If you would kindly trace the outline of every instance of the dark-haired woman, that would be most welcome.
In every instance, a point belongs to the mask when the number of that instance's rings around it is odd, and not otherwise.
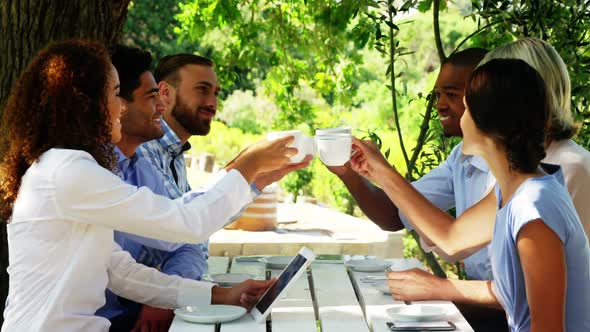
[[[197,197],[188,193],[175,201],[154,194],[148,189],[128,185],[110,171],[115,163],[111,145],[120,139],[122,105],[119,96],[119,80],[105,47],[95,42],[72,40],[52,44],[38,54],[19,79],[10,96],[3,116],[0,146],[0,218],[8,220],[9,264],[9,292],[2,331],[108,331],[109,321],[94,314],[105,303],[105,288],[135,301],[169,309],[192,304],[222,303],[251,306],[270,283],[265,281],[248,281],[232,288],[220,288],[212,284],[166,275],[136,263],[128,253],[117,248],[113,240],[113,229],[168,241],[199,243],[221,228],[252,199],[249,183],[260,174],[282,168],[297,151],[287,146],[293,138],[254,144],[233,160],[232,169],[207,192]],[[217,218],[212,218],[210,210],[215,210]]]
[[[462,152],[469,155],[478,155],[485,159],[497,182],[494,195],[489,195],[455,220],[426,200],[398,173],[391,167],[372,142],[355,140],[354,145],[358,152],[351,162],[353,169],[381,186],[417,230],[428,237],[441,250],[450,256],[480,248],[491,241],[491,260],[494,277],[489,294],[490,304],[499,303],[506,311],[511,331],[590,331],[590,319],[587,314],[590,303],[590,249],[579,218],[563,182],[563,177],[558,166],[539,164],[545,155],[544,144],[549,113],[544,82],[537,72],[522,60],[508,59],[495,59],[479,67],[472,75],[467,85],[465,99],[466,109],[461,121],[463,136]],[[390,287],[404,287],[394,284],[390,280]],[[490,215],[489,210],[496,210],[495,215]]]

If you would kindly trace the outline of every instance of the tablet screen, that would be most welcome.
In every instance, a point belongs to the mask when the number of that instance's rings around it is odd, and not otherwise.
[[[281,293],[291,280],[295,276],[299,270],[307,261],[305,257],[299,254],[298,254],[284,270],[279,277],[267,291],[260,299],[256,305],[256,309],[262,314],[266,312],[271,305]]]

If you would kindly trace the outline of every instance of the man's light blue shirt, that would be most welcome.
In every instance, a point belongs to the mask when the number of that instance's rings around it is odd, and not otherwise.
[[[115,241],[134,258],[137,262],[150,267],[158,268],[164,273],[171,275],[176,275],[186,278],[198,280],[206,271],[206,257],[200,245],[175,243],[143,237],[138,235],[115,231],[114,236]],[[146,160],[135,154],[128,159],[116,146],[114,150],[117,157],[118,174],[126,183],[140,187],[147,187],[157,194],[170,197],[164,185],[165,181],[157,170]],[[110,319],[127,313],[125,306],[121,305],[116,295],[107,290],[105,305],[96,314]]]
[[[484,197],[488,193],[495,181],[484,160],[480,157],[464,155],[461,151],[462,141],[451,152],[448,158],[437,167],[412,184],[423,196],[436,206],[445,211],[455,208],[457,217]],[[478,280],[493,280],[489,254],[489,246],[486,246],[472,255],[464,259],[465,269],[468,278]],[[413,229],[408,220],[400,213],[401,221],[407,229]]]

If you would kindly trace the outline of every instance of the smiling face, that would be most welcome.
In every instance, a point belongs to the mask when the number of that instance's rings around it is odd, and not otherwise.
[[[171,111],[172,116],[186,131],[192,135],[207,135],[210,130],[210,124],[217,111],[217,100],[220,90],[219,84],[215,73],[212,67],[203,65],[196,65],[190,64],[179,69],[179,83],[176,91],[174,106]]]
[[[463,99],[465,86],[473,68],[465,66],[459,66],[447,63],[443,65],[437,79],[435,86],[435,91],[437,98],[436,107],[444,132],[445,136],[462,136],[460,121],[464,111]]]
[[[111,68],[108,76],[107,87],[107,109],[109,113],[109,119],[108,119],[111,130],[110,134],[112,143],[118,143],[121,138],[121,124],[120,120],[121,114],[124,110],[124,106],[122,100],[120,96],[120,86],[118,74],[114,66],[111,65]]]
[[[147,71],[140,76],[140,86],[132,92],[131,101],[125,100],[126,111],[121,118],[122,128],[122,132],[125,136],[138,138],[141,143],[162,137],[163,133],[161,121],[164,106],[160,98],[158,91],[158,87],[151,72]]]

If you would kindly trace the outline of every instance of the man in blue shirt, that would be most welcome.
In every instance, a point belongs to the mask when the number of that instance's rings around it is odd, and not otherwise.
[[[193,135],[208,135],[210,128],[210,124],[217,110],[217,100],[220,88],[211,60],[192,54],[178,54],[163,58],[154,72],[158,84],[155,88],[157,90],[165,109],[158,112],[150,118],[145,116],[134,120],[134,124],[140,124],[146,127],[155,126],[160,134],[151,136],[146,135],[133,142],[134,149],[140,144],[140,148],[136,151],[139,158],[151,164],[150,173],[154,168],[163,184],[163,195],[176,199],[192,189],[188,182],[184,154],[191,147],[187,140]],[[144,249],[142,259],[150,259],[161,263],[160,269],[166,273],[177,272],[183,274],[191,271],[196,278],[200,278],[207,266],[208,251],[207,242],[199,245],[184,246],[173,251],[175,260],[154,245]],[[290,172],[308,166],[312,156],[307,156],[302,162],[288,165],[274,172],[267,173],[257,177],[251,185],[252,196],[256,197],[265,186],[277,181]],[[160,317],[165,320],[165,310],[144,306],[139,324],[144,317]],[[232,169],[232,161],[218,175],[222,174]],[[150,73],[150,85],[153,90],[155,83]],[[216,211],[210,211],[211,219],[216,218]],[[125,129],[122,130],[123,141],[125,137]],[[193,268],[187,269],[187,264]],[[206,192],[207,187],[201,189]],[[126,128],[126,123],[121,124]]]
[[[149,162],[137,156],[136,150],[142,143],[162,136],[161,116],[164,109],[153,75],[149,70],[152,55],[138,49],[117,45],[112,49],[112,61],[119,74],[121,85],[121,95],[125,102],[126,110],[121,116],[122,130],[122,138],[115,148],[119,176],[128,183],[139,187],[146,186],[157,194],[168,196],[164,185],[165,181]],[[171,243],[115,231],[115,241],[137,261],[147,266],[158,268],[164,273],[197,280],[201,277],[206,266],[206,260],[199,245]],[[135,324],[138,315],[160,329],[166,328],[173,317],[172,311],[151,307],[120,298],[107,290],[106,295],[106,305],[96,313],[111,320],[111,331],[129,331]]]
[[[444,210],[455,208],[457,216],[482,199],[492,187],[494,181],[484,160],[479,157],[462,155],[460,143],[452,151],[447,160],[412,184],[420,193],[435,205]],[[435,86],[436,107],[445,135],[449,137],[461,137],[460,120],[465,108],[463,102],[465,85],[471,73],[488,52],[484,49],[470,48],[450,56],[440,70]],[[411,226],[383,190],[374,185],[347,166],[328,168],[342,180],[356,200],[363,212],[375,223],[385,230],[396,231],[404,228],[411,229]],[[458,301],[462,312],[476,331],[492,331],[507,330],[503,310],[478,308],[466,304],[478,297],[477,288],[472,288],[468,280],[457,285],[469,295],[464,302]],[[466,273],[469,279],[478,280],[493,280],[491,266],[487,246],[464,259]],[[422,294],[433,294],[435,289],[450,287],[431,274],[412,271],[413,275],[407,278],[414,283],[407,287],[408,297],[412,297],[411,292],[420,292],[421,299],[444,299],[433,295],[428,297]],[[457,257],[443,257],[448,260],[456,260]],[[423,243],[423,247],[427,247],[427,243]]]

